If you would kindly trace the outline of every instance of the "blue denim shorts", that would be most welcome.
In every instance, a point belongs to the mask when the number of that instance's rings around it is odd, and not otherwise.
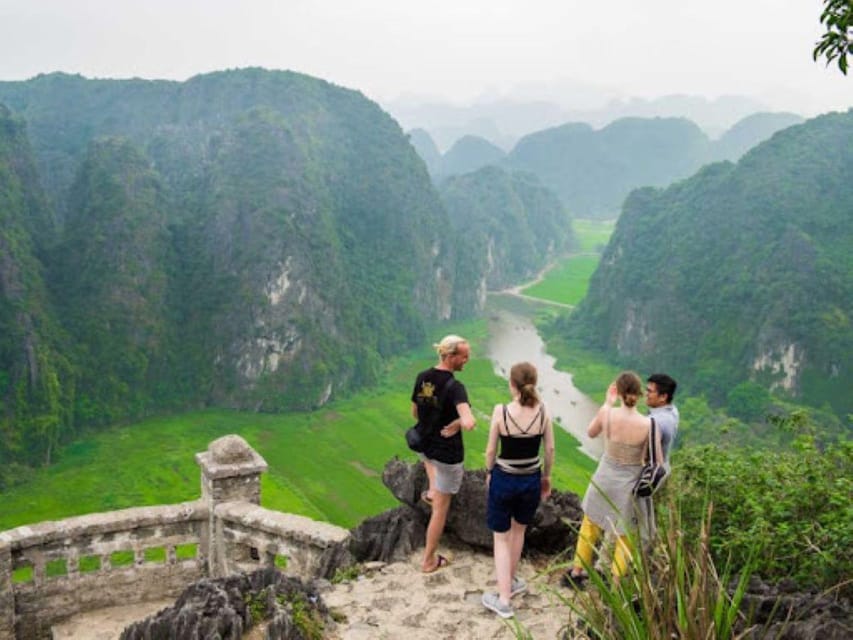
[[[527,475],[514,475],[502,471],[497,467],[493,467],[489,488],[487,512],[487,524],[490,530],[500,533],[508,531],[511,526],[511,518],[521,524],[527,525],[531,523],[541,498],[541,472]]]

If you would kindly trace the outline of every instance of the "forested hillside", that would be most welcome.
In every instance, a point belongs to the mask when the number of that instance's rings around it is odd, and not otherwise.
[[[5,475],[14,473],[13,455],[19,453],[24,460],[37,453],[43,459],[48,460],[63,428],[71,424],[71,400],[73,377],[69,360],[60,353],[67,341],[63,338],[49,299],[43,266],[38,256],[44,251],[44,240],[50,237],[51,220],[46,201],[40,188],[23,121],[13,116],[5,106],[0,105],[0,413],[0,486]]]
[[[130,420],[158,411],[213,405],[268,411],[314,407],[375,381],[383,358],[424,342],[426,327],[439,320],[470,316],[481,309],[482,297],[457,294],[456,273],[464,273],[466,291],[483,289],[494,263],[470,256],[471,246],[460,246],[426,168],[395,121],[359,93],[295,73],[248,69],[198,76],[185,82],[92,80],[63,74],[43,75],[26,82],[0,82],[0,138],[0,242],[0,402],[0,484],[12,475],[10,461],[29,463],[49,461],[51,448],[78,429]],[[539,231],[555,250],[570,233],[567,226]],[[524,214],[535,217],[538,205],[549,215],[554,202],[535,194]],[[523,257],[519,273],[537,269],[543,257]]]
[[[566,330],[581,340],[645,371],[668,370],[695,391],[732,406],[742,405],[759,416],[769,400],[762,388],[769,388],[815,406],[830,405],[841,418],[853,411],[853,397],[847,389],[853,358],[853,112],[823,116],[780,132],[745,155],[737,164],[725,162],[705,167],[694,176],[665,190],[646,188],[631,193],[585,299]]]
[[[457,140],[453,145],[442,157],[441,170],[441,176],[445,177],[473,172],[485,166],[498,164],[506,155],[503,150],[482,137],[468,135]]]
[[[441,198],[449,214],[452,227],[458,235],[460,255],[466,256],[457,262],[455,299],[460,306],[476,305],[482,306],[487,290],[501,289],[511,284],[528,280],[555,258],[573,248],[574,242],[568,214],[554,194],[542,186],[534,176],[512,173],[490,166],[465,175],[448,178],[440,187]]]

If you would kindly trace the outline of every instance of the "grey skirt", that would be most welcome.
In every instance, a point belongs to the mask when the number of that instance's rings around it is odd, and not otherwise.
[[[600,460],[582,502],[584,513],[592,522],[600,527],[606,532],[620,536],[632,533],[645,542],[651,539],[655,532],[653,504],[650,498],[637,498],[631,493],[642,467],[640,464],[630,465],[616,463],[605,454]]]

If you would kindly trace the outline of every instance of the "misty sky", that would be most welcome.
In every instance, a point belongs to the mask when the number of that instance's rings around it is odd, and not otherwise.
[[[729,93],[757,97],[773,108],[796,110],[805,115],[853,106],[853,78],[811,60],[811,51],[821,31],[818,21],[822,2],[811,0],[239,0],[0,0],[0,80],[26,79],[40,73],[62,70],[91,77],[184,79],[202,72],[249,66],[296,70],[362,91],[374,99],[387,100],[413,94],[463,103],[482,96],[521,95],[558,100],[571,107],[569,96],[573,86],[597,87],[601,95],[650,97],[684,92],[712,98]]]

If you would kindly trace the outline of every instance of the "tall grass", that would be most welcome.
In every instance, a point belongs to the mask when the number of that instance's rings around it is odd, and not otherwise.
[[[688,539],[683,533],[680,505],[671,497],[660,513],[662,522],[654,543],[646,548],[635,539],[632,568],[627,575],[618,580],[599,573],[592,567],[587,567],[589,586],[575,594],[562,591],[558,595],[576,615],[575,630],[590,639],[603,640],[725,640],[743,637],[750,631],[751,615],[741,609],[754,564],[754,557],[733,576],[733,566],[716,567],[712,557],[709,542],[713,511],[712,504],[708,502],[698,538]]]

